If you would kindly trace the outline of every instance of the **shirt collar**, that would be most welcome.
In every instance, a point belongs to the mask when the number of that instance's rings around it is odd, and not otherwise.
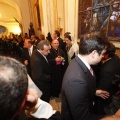
[[[32,50],[33,49],[33,45],[28,49]]]
[[[45,58],[46,58],[45,54],[44,56],[37,48],[37,51]]]
[[[90,66],[85,59],[80,56],[80,54],[78,54],[78,56],[81,60],[86,66],[90,71],[91,66],[90,68]]]

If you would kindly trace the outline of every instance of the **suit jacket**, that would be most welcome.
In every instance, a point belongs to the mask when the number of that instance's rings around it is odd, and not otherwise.
[[[73,59],[67,69],[63,79],[62,92],[62,112],[61,110],[62,118],[64,120],[98,120],[102,117],[101,116],[97,116],[92,114],[93,106],[93,98],[95,94],[96,88],[96,81],[94,77],[92,76],[90,72],[86,66],[80,59],[81,58],[75,57],[75,59]]]
[[[120,60],[118,56],[116,55],[101,65],[99,73],[99,80],[97,80],[101,83],[99,83],[99,87],[98,88],[105,90],[106,90],[112,94],[116,94],[113,92],[114,90],[112,87],[112,81],[115,80],[115,75],[120,75]]]
[[[30,57],[29,53],[28,48],[24,48],[22,58],[22,62],[24,65],[24,61],[27,60],[28,60],[28,65],[26,65],[26,66],[28,73],[30,76],[31,78],[31,72],[30,61]],[[33,46],[33,49],[32,54],[33,52],[36,48],[36,46]]]
[[[119,89],[120,88],[116,85],[114,85],[113,86],[112,81],[115,80],[115,75],[120,75],[120,60],[118,56],[116,55],[101,65],[99,72],[99,74],[97,78],[98,78],[98,89],[100,89],[108,91],[110,94],[110,96],[114,95]],[[103,99],[99,97],[95,97],[95,108],[94,108],[96,113],[99,114],[105,114],[104,110],[104,106],[108,104],[110,100],[108,100],[112,97],[110,97],[107,99]]]
[[[50,98],[51,84],[51,72],[49,63],[48,63],[41,53],[40,53],[36,50],[35,50],[32,55],[31,57],[30,64],[31,62],[32,77],[33,80],[38,87],[43,93],[43,95],[44,95],[49,92],[49,95],[48,95]]]

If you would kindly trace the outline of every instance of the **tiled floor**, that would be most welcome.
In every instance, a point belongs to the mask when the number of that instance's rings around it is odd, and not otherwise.
[[[56,101],[57,100],[53,99],[51,101],[50,99],[50,104],[51,104],[54,110],[61,111],[61,100],[60,102],[56,102]]]

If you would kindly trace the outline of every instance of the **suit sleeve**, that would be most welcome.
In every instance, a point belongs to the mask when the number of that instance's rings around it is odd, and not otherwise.
[[[111,64],[107,64],[102,70],[101,68],[99,75],[100,73],[99,78],[100,85],[99,83],[99,89],[101,89],[109,91],[111,87],[112,83],[112,82],[115,78],[115,71],[117,70],[115,70],[113,65],[113,68]]]
[[[99,120],[100,116],[96,116],[91,113],[90,114],[89,106],[88,91],[86,81],[78,79],[74,79],[76,80],[72,80],[72,83],[71,81],[68,83],[69,85],[65,87],[65,92],[63,91],[64,94],[63,95],[63,97],[66,97],[65,99],[67,100],[69,106],[70,112],[73,115],[71,115],[73,118],[73,120]],[[65,94],[65,96],[64,95]]]

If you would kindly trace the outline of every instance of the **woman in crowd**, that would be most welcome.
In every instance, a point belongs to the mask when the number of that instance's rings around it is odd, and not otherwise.
[[[70,34],[67,34],[63,37],[65,37],[66,45],[67,52],[68,58],[68,62],[72,61],[70,60],[72,59],[77,55],[79,51],[79,47],[77,42],[75,41],[73,37],[70,36]]]

